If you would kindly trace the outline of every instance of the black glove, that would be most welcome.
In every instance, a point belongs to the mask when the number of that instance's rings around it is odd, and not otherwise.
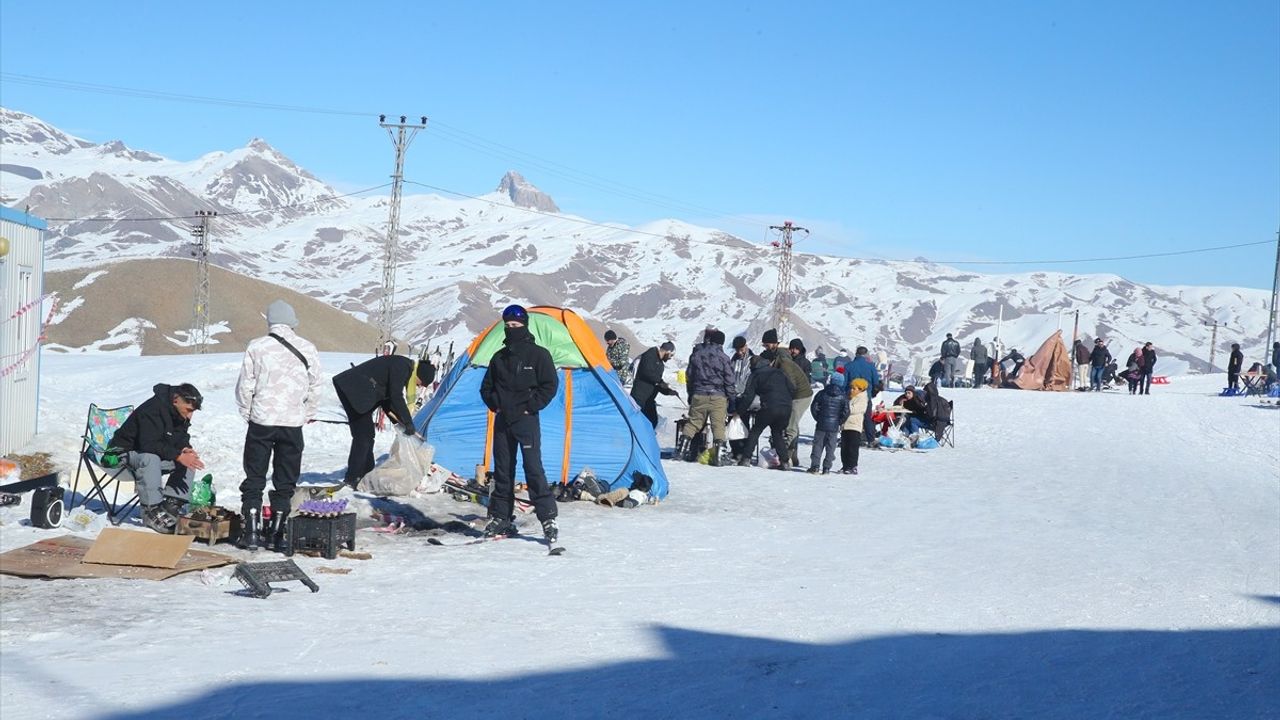
[[[668,386],[664,386],[659,388],[659,392],[665,395],[669,395],[673,396],[678,394],[676,390]]]
[[[417,435],[416,427],[410,425],[404,428],[404,433],[406,436],[413,437]]]
[[[167,488],[171,490],[178,495],[185,496],[189,493],[189,486],[185,479],[185,476],[178,476],[176,477],[172,477],[166,484]]]

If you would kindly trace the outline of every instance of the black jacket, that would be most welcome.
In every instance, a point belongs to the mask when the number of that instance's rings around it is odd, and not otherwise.
[[[337,392],[353,410],[359,413],[369,413],[379,407],[394,417],[407,433],[414,433],[412,414],[404,398],[407,385],[413,372],[414,362],[411,358],[398,355],[388,355],[375,357],[338,374],[332,380]]]
[[[849,397],[844,388],[833,383],[825,386],[822,391],[816,393],[810,407],[811,416],[816,420],[816,429],[825,432],[838,432],[850,414]]]
[[[1151,373],[1154,369],[1157,358],[1155,351],[1151,348],[1144,348],[1142,365],[1141,370],[1145,373]]]
[[[802,352],[801,352],[790,359],[802,370],[807,378],[811,378],[812,374],[812,361]]]
[[[941,355],[943,358],[950,357],[959,357],[961,350],[960,343],[954,339],[948,339],[943,342],[941,346]]]
[[[480,388],[481,398],[489,409],[508,416],[535,415],[554,399],[560,382],[549,350],[537,345],[527,328],[507,328],[503,347],[493,355]]]
[[[1001,363],[1011,360],[1016,364],[1025,362],[1025,358],[1022,354],[1015,350],[1013,350],[1004,358],[997,362]]]
[[[113,435],[110,446],[123,451],[133,451],[158,455],[162,460],[175,461],[182,450],[190,446],[189,428],[191,423],[182,417],[172,403],[172,387],[167,384],[158,384],[153,387],[153,396],[137,406]]]
[[[642,407],[655,398],[660,388],[665,390],[669,387],[663,379],[664,364],[659,357],[659,347],[652,347],[641,354],[637,363],[637,368],[631,391],[631,397]]]
[[[1227,367],[1227,372],[1232,373],[1240,373],[1243,363],[1243,355],[1241,351],[1237,350],[1233,350],[1230,355]]]
[[[737,401],[737,408],[748,408],[758,395],[761,401],[762,410],[775,411],[785,408],[789,412],[793,401],[794,385],[783,371],[762,362],[751,373],[743,394]]]
[[[935,361],[930,367],[928,373],[928,377],[931,379],[935,379],[942,376],[944,373],[944,366],[943,361],[940,359]]]
[[[1111,354],[1105,345],[1095,345],[1090,354],[1090,363],[1091,367],[1100,368],[1105,368],[1112,358]]]

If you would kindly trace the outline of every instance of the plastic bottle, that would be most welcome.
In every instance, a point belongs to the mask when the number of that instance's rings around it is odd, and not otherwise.
[[[211,505],[213,493],[211,475],[207,475],[197,481],[191,491],[189,498],[189,504],[192,511],[202,510],[207,508]]]

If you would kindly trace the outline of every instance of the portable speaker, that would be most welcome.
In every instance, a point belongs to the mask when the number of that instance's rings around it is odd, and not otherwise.
[[[64,507],[64,488],[57,486],[36,489],[32,493],[30,519],[32,526],[47,529],[51,529],[59,526],[62,519]]]

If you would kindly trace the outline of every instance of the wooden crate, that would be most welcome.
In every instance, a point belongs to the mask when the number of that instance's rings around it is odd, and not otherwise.
[[[235,541],[239,536],[241,520],[238,514],[224,508],[213,508],[211,512],[201,511],[191,514],[182,515],[179,519],[176,531],[176,535],[192,535],[199,539],[203,539],[210,546],[219,541]]]

